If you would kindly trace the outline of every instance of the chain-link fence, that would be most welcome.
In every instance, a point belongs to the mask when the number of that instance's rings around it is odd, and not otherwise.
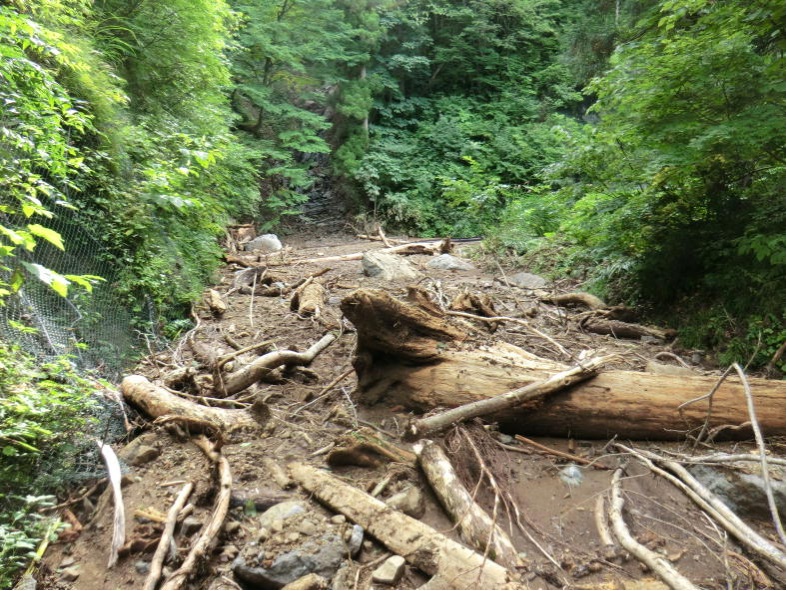
[[[96,281],[91,293],[76,285],[70,287],[68,297],[61,297],[48,285],[30,278],[18,292],[5,298],[5,305],[0,308],[0,339],[8,343],[14,343],[43,361],[62,355],[69,355],[78,368],[93,370],[102,377],[115,381],[138,355],[139,341],[137,329],[144,324],[150,314],[133,314],[115,293],[120,273],[117,265],[110,260],[107,248],[92,236],[87,223],[76,212],[62,209],[55,218],[47,221],[47,226],[61,234],[65,248],[65,252],[43,240],[39,241],[32,253],[16,250],[27,262],[39,264],[60,274],[100,276],[104,281]],[[6,218],[0,222],[12,226],[14,221]]]

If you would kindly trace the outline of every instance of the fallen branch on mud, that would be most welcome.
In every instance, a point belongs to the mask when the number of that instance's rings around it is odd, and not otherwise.
[[[666,558],[657,554],[641,544],[631,535],[623,519],[622,512],[624,504],[620,485],[621,469],[617,469],[613,474],[611,491],[612,499],[609,515],[613,530],[622,547],[643,563],[673,589],[697,589],[694,584],[675,569]]]
[[[288,350],[279,350],[268,353],[260,357],[243,367],[221,378],[221,383],[217,386],[222,394],[226,396],[239,392],[263,379],[279,366],[307,366],[313,361],[315,357],[330,345],[336,339],[336,335],[328,333],[306,351],[302,353]]]
[[[173,535],[178,520],[178,516],[193,488],[193,483],[189,482],[182,489],[167,514],[165,525],[159,544],[153,557],[150,562],[149,573],[144,584],[143,589],[148,590],[155,590],[160,578],[165,558],[173,541]]]
[[[495,397],[476,401],[415,422],[410,426],[408,436],[412,439],[421,438],[433,433],[444,429],[456,423],[479,417],[501,412],[529,401],[540,399],[594,376],[604,364],[616,356],[611,355],[591,359],[580,365],[554,375],[546,379]]]
[[[462,539],[472,547],[505,567],[514,568],[521,562],[510,538],[475,501],[459,479],[449,459],[437,444],[428,440],[422,440],[416,444],[415,449],[421,467],[428,481],[441,503],[458,527]]]
[[[208,555],[220,532],[229,509],[232,486],[232,476],[229,463],[225,457],[215,450],[209,440],[203,436],[199,436],[194,439],[195,443],[215,465],[218,473],[219,489],[213,512],[208,522],[205,526],[180,567],[169,576],[160,589],[172,590],[181,588],[200,562]]]
[[[569,368],[562,363],[539,357],[507,343],[471,346],[468,334],[451,324],[448,318],[437,317],[419,308],[395,299],[383,290],[359,289],[344,298],[340,308],[357,329],[357,345],[353,363],[358,379],[358,390],[362,403],[374,404],[382,400],[421,412],[439,408],[452,408],[493,397],[546,379]],[[571,436],[595,439],[608,439],[615,435],[630,439],[684,439],[687,432],[699,428],[708,418],[704,409],[688,407],[678,410],[682,402],[694,399],[709,391],[716,381],[713,377],[660,375],[609,369],[549,397],[549,401],[520,405],[489,417],[507,428],[531,435]],[[754,379],[750,381],[763,435],[781,435],[785,429],[785,385],[784,381]],[[715,393],[713,414],[708,425],[741,425],[749,420],[740,381],[728,379]],[[748,438],[751,430],[743,429],[725,435]]]
[[[293,464],[288,468],[294,479],[320,501],[364,528],[369,534],[408,562],[428,575],[439,578],[442,589],[500,589],[508,582],[509,573],[503,566],[448,538],[422,522],[399,512],[371,496],[320,470],[304,464]]]
[[[665,459],[651,452],[643,450],[631,448],[621,444],[614,444],[616,448],[631,454],[639,459],[653,472],[668,480],[681,490],[704,511],[724,527],[724,529],[755,554],[784,571],[786,565],[784,552],[779,549],[757,533],[745,523],[722,501],[713,493],[699,482],[681,465],[677,462]],[[666,469],[660,467],[656,464],[662,464]]]
[[[140,409],[148,416],[155,419],[163,416],[172,415],[182,416],[205,421],[214,425],[221,430],[230,431],[241,428],[258,429],[262,426],[257,418],[259,413],[254,414],[248,410],[230,409],[224,409],[204,406],[184,399],[152,383],[142,376],[138,375],[131,375],[124,378],[121,384],[121,391],[128,402]]]

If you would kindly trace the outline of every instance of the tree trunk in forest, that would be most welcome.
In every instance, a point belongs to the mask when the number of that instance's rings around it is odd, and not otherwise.
[[[347,296],[342,303],[342,312],[357,327],[357,348],[353,362],[357,375],[361,400],[368,404],[384,401],[390,404],[400,404],[418,411],[427,411],[438,407],[451,408],[511,391],[567,369],[563,364],[539,357],[507,343],[468,347],[467,334],[442,319],[394,299],[382,290],[360,289]],[[701,427],[708,416],[708,400],[698,401],[679,410],[680,404],[708,394],[716,384],[718,378],[702,376],[671,376],[612,369],[545,399],[489,416],[503,427],[527,434],[606,439],[615,436],[634,439],[684,439],[687,432]],[[785,428],[785,383],[781,381],[749,379],[760,425],[765,435],[783,435]],[[727,378],[714,394],[708,427],[738,426],[749,421],[743,386],[737,378]],[[751,429],[724,430],[719,437],[751,437]]]

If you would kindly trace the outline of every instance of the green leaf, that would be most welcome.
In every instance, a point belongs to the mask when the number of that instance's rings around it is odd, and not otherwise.
[[[61,250],[65,251],[61,235],[57,232],[53,230],[37,224],[28,224],[27,229],[34,235],[42,238],[55,246]]]

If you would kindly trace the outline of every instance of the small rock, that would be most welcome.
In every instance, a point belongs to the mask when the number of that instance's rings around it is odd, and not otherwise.
[[[367,539],[362,544],[362,546],[363,550],[367,551],[367,552],[372,550],[373,548],[373,543],[372,541]]]
[[[262,527],[257,530],[256,538],[258,542],[264,542],[270,537],[271,533],[269,529],[264,527]]]
[[[688,368],[680,366],[658,363],[650,360],[646,365],[645,370],[647,372],[663,375],[686,376],[697,375],[697,373]]]
[[[391,556],[376,569],[372,574],[372,580],[377,583],[392,585],[396,585],[404,573],[405,563],[405,559],[400,556]]]
[[[506,444],[513,444],[516,440],[511,436],[503,433],[499,433],[498,435],[498,439],[501,443]]]
[[[355,557],[360,552],[364,538],[364,530],[359,524],[354,524],[351,531],[350,537],[347,544],[350,556]]]
[[[161,452],[158,448],[151,445],[156,439],[142,436],[136,439],[123,448],[118,454],[118,457],[128,464],[134,466],[141,466],[159,457]]]
[[[317,526],[312,521],[308,520],[303,520],[297,527],[297,531],[301,534],[305,536],[311,536],[317,533]]]
[[[389,506],[417,519],[423,516],[425,509],[425,501],[423,495],[418,487],[411,486],[404,490],[391,496],[386,502]]]
[[[284,586],[282,589],[291,591],[312,590],[324,590],[328,588],[328,581],[323,577],[314,573],[309,573]]]
[[[60,568],[66,568],[72,566],[76,561],[74,557],[72,556],[68,556],[64,558],[63,559],[60,564]]]
[[[548,281],[542,277],[529,273],[521,272],[507,278],[508,283],[513,286],[532,290],[545,288],[548,284]]]
[[[399,279],[409,280],[418,278],[420,274],[414,266],[402,257],[394,254],[377,252],[371,251],[364,254],[362,261],[362,266],[364,274],[371,277],[378,277],[384,280],[389,281]]]
[[[295,543],[299,540],[301,535],[299,532],[295,531],[294,532],[290,532],[286,534],[285,538],[285,542],[290,544]]]
[[[141,560],[134,563],[135,568],[138,573],[144,575],[148,574],[150,568],[150,564],[146,561]]]
[[[227,562],[235,558],[238,554],[239,550],[236,546],[232,544],[228,544],[222,549],[221,556]]]
[[[60,579],[67,582],[72,582],[77,580],[81,574],[79,566],[73,566],[68,568],[64,569],[60,575]]]
[[[331,523],[338,525],[340,525],[346,522],[346,518],[343,514],[339,514],[332,516],[330,519]]]
[[[472,264],[464,260],[449,254],[442,254],[433,258],[427,263],[427,267],[436,269],[447,270],[474,270],[475,268]]]
[[[352,589],[355,583],[355,571],[357,570],[346,561],[337,571],[332,580],[331,589],[340,590]]]
[[[227,534],[232,535],[236,533],[240,530],[241,526],[240,522],[236,521],[228,521],[224,527],[224,530]]]
[[[263,254],[275,252],[282,250],[282,244],[279,239],[275,234],[264,234],[246,243],[244,246],[244,251],[255,251]]]
[[[187,517],[182,522],[180,531],[183,536],[189,537],[201,529],[203,524],[201,520],[197,518],[193,517]]]
[[[31,574],[25,573],[19,580],[14,587],[15,590],[26,591],[33,591],[37,589],[37,582],[35,578]]]
[[[295,515],[301,514],[306,512],[305,508],[299,501],[286,501],[273,506],[258,517],[260,527],[266,527],[274,531],[280,531],[283,527],[283,521]],[[279,529],[274,528],[274,522],[279,522]]]
[[[284,521],[280,519],[277,519],[271,523],[271,531],[275,533],[279,533],[283,531],[284,527]]]

